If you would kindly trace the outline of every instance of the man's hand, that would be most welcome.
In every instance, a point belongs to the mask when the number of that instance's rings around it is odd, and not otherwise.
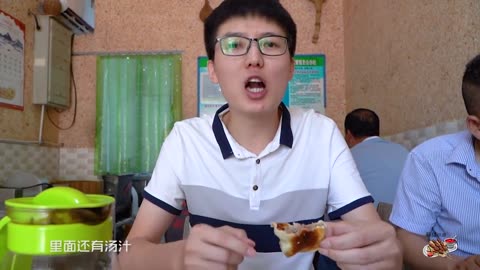
[[[474,256],[470,256],[465,259],[461,261],[456,264],[454,269],[457,270],[476,270],[480,269],[480,255],[472,255]]]
[[[326,238],[322,241],[321,246],[320,253],[336,261],[338,265],[341,269],[401,269],[402,265],[402,259],[401,250],[393,227],[387,223],[377,220],[367,222],[361,222],[351,223],[343,221],[337,222],[328,222],[327,227]]]
[[[185,244],[184,255],[184,270],[192,269],[219,270],[227,270],[236,269],[238,265],[242,262],[245,256],[254,256],[256,252],[254,248],[255,243],[247,237],[246,233],[242,230],[226,226],[218,228],[214,228],[204,224],[200,224],[193,227]]]

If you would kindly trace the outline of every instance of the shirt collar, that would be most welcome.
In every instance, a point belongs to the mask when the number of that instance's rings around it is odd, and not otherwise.
[[[212,128],[214,135],[222,153],[223,158],[226,159],[233,155],[233,151],[228,140],[223,127],[222,123],[219,116],[229,108],[228,104],[225,104],[216,111],[212,124]],[[291,148],[293,144],[293,133],[291,127],[291,119],[290,114],[287,108],[283,102],[279,106],[282,112],[281,123],[280,144]]]
[[[466,166],[468,171],[472,173],[472,176],[476,177],[472,170],[476,165],[475,155],[474,148],[474,137],[467,131],[463,133],[459,143],[457,145],[452,151],[450,157],[446,161],[447,164],[454,163],[462,164]]]
[[[363,142],[375,139],[379,139],[381,137],[377,136],[371,136],[366,138],[361,142]]]

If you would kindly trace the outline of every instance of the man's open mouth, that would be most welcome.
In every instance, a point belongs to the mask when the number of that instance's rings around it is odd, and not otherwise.
[[[264,90],[265,88],[265,84],[260,78],[256,77],[255,78],[251,78],[247,80],[245,84],[245,88],[250,92],[254,93],[258,93]]]

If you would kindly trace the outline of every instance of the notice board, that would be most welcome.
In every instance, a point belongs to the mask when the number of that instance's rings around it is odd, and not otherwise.
[[[324,114],[326,105],[326,82],[325,78],[326,74],[325,66],[326,60],[323,54],[302,54],[294,56],[295,66],[294,77],[289,82],[283,100],[286,106],[290,108],[296,108],[313,109],[318,112]],[[200,56],[197,61],[198,67],[198,78],[197,83],[198,95],[198,101],[197,112],[198,116],[206,114],[213,114],[226,102],[221,92],[219,85],[209,80],[207,66],[208,58],[204,56]]]

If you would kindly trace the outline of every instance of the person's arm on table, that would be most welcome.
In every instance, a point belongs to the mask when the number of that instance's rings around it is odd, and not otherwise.
[[[423,236],[415,234],[400,228],[397,228],[397,235],[400,241],[403,248],[404,260],[411,270],[419,269],[426,270],[432,269],[433,270],[447,270],[454,269],[453,267],[460,258],[454,255],[448,254],[448,257],[442,257],[428,258],[423,254],[423,250],[424,246],[428,244],[428,240],[426,236]]]
[[[454,270],[476,270],[480,269],[480,255],[472,255],[460,261],[455,265]]]

